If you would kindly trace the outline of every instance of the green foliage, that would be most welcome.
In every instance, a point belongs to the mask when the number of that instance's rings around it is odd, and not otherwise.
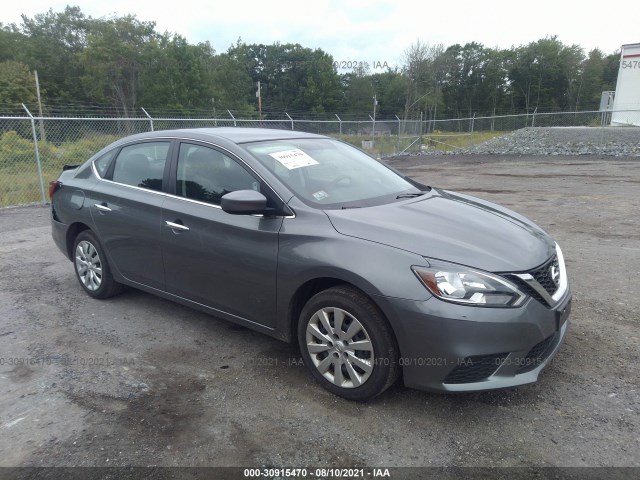
[[[55,111],[56,105],[78,104],[108,106],[124,116],[138,116],[142,105],[156,112],[176,110],[189,113],[240,111],[245,115],[257,111],[256,90],[258,81],[261,85],[263,112],[298,116],[308,112],[319,114],[343,113],[365,118],[372,113],[374,94],[378,100],[377,116],[390,118],[396,115],[404,119],[434,118],[556,110],[597,109],[601,90],[614,90],[620,57],[595,50],[586,55],[578,45],[566,45],[554,36],[507,49],[489,48],[475,42],[453,46],[430,45],[419,40],[405,49],[402,68],[379,73],[361,69],[338,75],[328,52],[292,43],[247,44],[239,40],[225,52],[216,52],[208,42],[194,45],[178,34],[157,32],[155,22],[140,21],[132,15],[96,19],[85,15],[78,7],[67,6],[62,12],[48,11],[30,18],[23,15],[21,25],[0,25],[0,104],[34,103],[31,72],[38,70],[46,114]]]
[[[566,111],[574,107],[576,96],[576,80],[582,75],[582,65],[584,58],[583,50],[578,45],[566,46],[553,36],[517,48],[510,53],[507,60],[509,79],[512,87],[511,91],[512,99],[516,110],[528,112],[532,112],[539,108],[543,107],[547,110]]]
[[[508,73],[505,65],[505,55],[501,52],[487,48],[480,44],[473,42],[461,46],[456,44],[447,48],[443,55],[447,73],[442,82],[442,86],[444,109],[443,114],[448,117],[471,117],[474,112],[491,112],[497,109],[502,111],[507,105],[506,101],[508,89],[505,83],[508,77]]]
[[[33,140],[14,131],[5,131],[0,137],[0,207],[41,201],[40,187],[37,172],[37,165]],[[54,179],[58,177],[63,165],[82,163],[104,147],[115,141],[119,137],[112,135],[93,135],[57,146],[49,142],[38,142],[38,147],[44,179]]]
[[[90,101],[91,97],[86,95],[79,80],[85,68],[79,55],[87,45],[86,39],[88,31],[96,24],[94,20],[88,18],[80,11],[79,7],[71,7],[67,6],[63,12],[55,13],[51,10],[43,14],[35,15],[33,19],[22,15],[22,24],[18,30],[20,38],[15,40],[15,59],[27,64],[32,70],[38,70],[41,87],[47,94],[46,98],[54,102],[74,102]]]
[[[239,40],[237,44],[231,47],[227,54],[237,65],[242,66],[251,79],[254,87],[260,82],[263,110],[285,112],[316,112],[335,111],[339,107],[340,95],[340,81],[333,67],[333,57],[319,49],[312,50],[297,44],[284,44],[276,43],[272,45],[257,44],[249,45],[243,43]]]
[[[113,135],[95,135],[70,142],[66,142],[56,148],[54,156],[48,157],[50,163],[54,166],[61,167],[66,164],[79,164],[85,161],[93,155],[116,140],[121,137]],[[39,142],[39,149],[41,144]]]
[[[31,161],[34,157],[34,148],[33,141],[26,140],[15,131],[7,131],[0,136],[0,168],[5,168],[11,166],[20,161]]]
[[[24,164],[35,164],[35,150],[33,141],[30,137],[26,138],[20,135],[15,131],[6,131],[0,137],[0,171],[15,169],[19,170],[24,167]],[[41,161],[53,161],[57,156],[57,150],[54,145],[46,142],[40,142],[38,144]]]
[[[358,75],[358,73],[348,73],[343,76],[342,82],[344,89],[344,95],[347,108],[345,113],[372,115],[373,111],[373,97],[376,92],[369,76]]]
[[[119,108],[124,116],[132,114],[137,104],[138,93],[140,85],[140,76],[158,41],[158,36],[155,32],[155,23],[138,21],[134,16],[126,16],[96,23],[89,33],[87,39],[87,45],[81,55],[85,65],[85,72],[82,78],[82,82],[86,90],[103,103],[110,102]]]
[[[389,69],[387,72],[372,74],[371,81],[378,100],[378,104],[377,111],[380,116],[393,118],[394,114],[401,118],[403,114],[405,103],[405,96],[407,89],[407,81],[406,77],[397,71]]]
[[[28,105],[36,102],[36,91],[34,78],[29,71],[28,66],[16,61],[8,60],[0,63],[0,104],[19,104],[24,103]]]

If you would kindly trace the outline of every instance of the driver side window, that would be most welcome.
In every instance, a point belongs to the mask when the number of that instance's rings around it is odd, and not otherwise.
[[[176,194],[183,197],[220,206],[221,197],[230,192],[238,190],[251,190],[260,191],[260,183],[242,166],[230,157],[215,149],[194,144],[182,143],[179,149],[176,184]]]

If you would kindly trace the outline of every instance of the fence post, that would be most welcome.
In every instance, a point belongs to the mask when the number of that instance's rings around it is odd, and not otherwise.
[[[339,122],[339,131],[341,138],[342,136],[342,121],[338,115],[336,114],[334,114],[338,120]]]
[[[537,106],[534,110],[532,120],[532,127],[536,126],[535,125],[535,119],[537,111]]]
[[[291,122],[291,129],[293,132],[294,128],[294,122],[292,118],[291,118],[287,112],[285,112],[285,114],[289,119]]]
[[[372,124],[372,141],[374,145],[375,143],[375,118],[370,115],[369,116],[370,120],[371,118]]]
[[[227,110],[227,111],[233,120],[234,122],[234,127],[238,126],[237,125],[236,119],[235,118],[231,112],[229,111],[231,110]]]
[[[31,124],[37,163],[39,179],[41,191],[42,204],[45,205],[46,203],[46,199],[43,178],[41,163],[39,152],[37,137],[36,128],[34,118],[23,102],[22,106],[27,113],[30,118]]]
[[[149,118],[150,122],[150,126],[152,133],[154,130],[154,126],[152,117],[150,116],[146,110],[142,107],[140,107],[147,117]]]
[[[474,112],[472,117],[471,122],[470,136],[469,145],[472,145],[473,143],[473,139],[474,127],[476,112]]]
[[[394,155],[396,154],[396,150],[399,150],[401,145],[400,146],[401,130],[401,122],[400,118],[396,115],[394,115],[398,122],[398,128],[396,146],[397,144],[397,148],[394,148]]]

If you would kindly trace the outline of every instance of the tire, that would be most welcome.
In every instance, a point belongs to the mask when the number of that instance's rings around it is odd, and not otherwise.
[[[102,246],[93,233],[89,230],[84,230],[78,234],[74,242],[73,251],[73,263],[76,276],[80,284],[86,293],[92,297],[98,299],[105,299],[116,295],[122,291],[123,286],[115,281]]]
[[[298,325],[298,340],[303,360],[316,380],[326,389],[337,395],[351,400],[362,401],[369,400],[382,393],[396,381],[400,372],[398,361],[398,347],[391,328],[383,314],[372,301],[357,289],[347,286],[339,286],[330,288],[315,295],[305,305],[301,313]]]

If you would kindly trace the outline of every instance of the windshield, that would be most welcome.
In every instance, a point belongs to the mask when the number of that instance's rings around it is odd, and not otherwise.
[[[343,208],[379,205],[396,199],[399,194],[420,192],[417,188],[393,171],[359,150],[344,143],[331,139],[294,139],[259,142],[242,145],[250,152],[267,168],[305,202],[319,208]]]

